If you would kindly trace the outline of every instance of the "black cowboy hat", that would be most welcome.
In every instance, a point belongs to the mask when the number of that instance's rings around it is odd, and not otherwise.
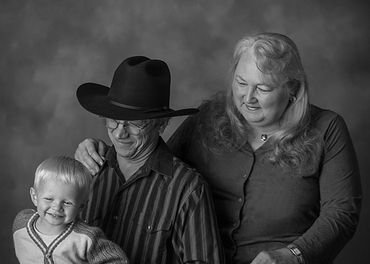
[[[166,62],[159,60],[153,60],[143,56],[135,56],[126,59],[119,65],[114,74],[110,88],[99,84],[91,83],[86,83],[79,86],[76,93],[79,103],[87,110],[95,114],[109,118],[120,120],[137,120],[150,119],[188,115],[196,113],[198,109],[189,109],[173,110],[169,108],[170,90],[170,72]]]

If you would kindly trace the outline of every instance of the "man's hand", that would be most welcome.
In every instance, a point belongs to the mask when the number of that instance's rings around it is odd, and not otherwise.
[[[74,155],[75,159],[79,161],[89,170],[92,175],[94,175],[98,172],[100,167],[103,163],[105,159],[105,154],[108,148],[108,147],[105,143],[105,142],[98,139],[87,138],[81,142],[76,150]]]
[[[277,250],[269,251],[264,251],[260,252],[250,264],[298,264],[298,260],[297,257],[292,254],[288,248],[282,248]]]

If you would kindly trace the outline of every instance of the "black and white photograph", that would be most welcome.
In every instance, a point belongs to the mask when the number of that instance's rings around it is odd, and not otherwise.
[[[14,264],[44,263],[49,264],[85,263],[136,264],[362,264],[368,262],[370,226],[370,181],[367,176],[370,172],[369,152],[370,144],[370,1],[270,0],[201,0],[13,1],[5,0],[0,2],[0,86],[1,149],[0,206],[3,210],[0,253],[1,263]]]

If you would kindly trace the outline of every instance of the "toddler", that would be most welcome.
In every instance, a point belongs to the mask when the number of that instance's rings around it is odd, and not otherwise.
[[[120,247],[107,239],[99,228],[89,226],[78,219],[79,212],[84,206],[88,197],[91,180],[91,176],[80,162],[68,157],[51,157],[42,162],[38,167],[35,174],[34,185],[30,189],[31,200],[38,210],[25,209],[18,213],[13,224],[13,234],[16,256],[21,264],[48,263],[128,263],[128,259]]]

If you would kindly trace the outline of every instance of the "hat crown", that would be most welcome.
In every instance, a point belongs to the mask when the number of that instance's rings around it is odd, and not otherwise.
[[[79,86],[76,93],[79,102],[85,109],[97,115],[119,120],[138,120],[162,118],[187,115],[196,113],[199,110],[193,108],[174,110],[169,108],[170,90],[170,71],[166,63],[160,60],[152,60],[143,56],[135,56],[124,60],[115,71],[110,88],[104,85],[93,83],[85,83]]]
[[[128,108],[147,111],[165,109],[169,109],[170,89],[170,72],[166,63],[160,60],[152,60],[143,56],[134,56],[125,60],[119,65],[114,74],[108,96],[112,103],[123,106]]]

